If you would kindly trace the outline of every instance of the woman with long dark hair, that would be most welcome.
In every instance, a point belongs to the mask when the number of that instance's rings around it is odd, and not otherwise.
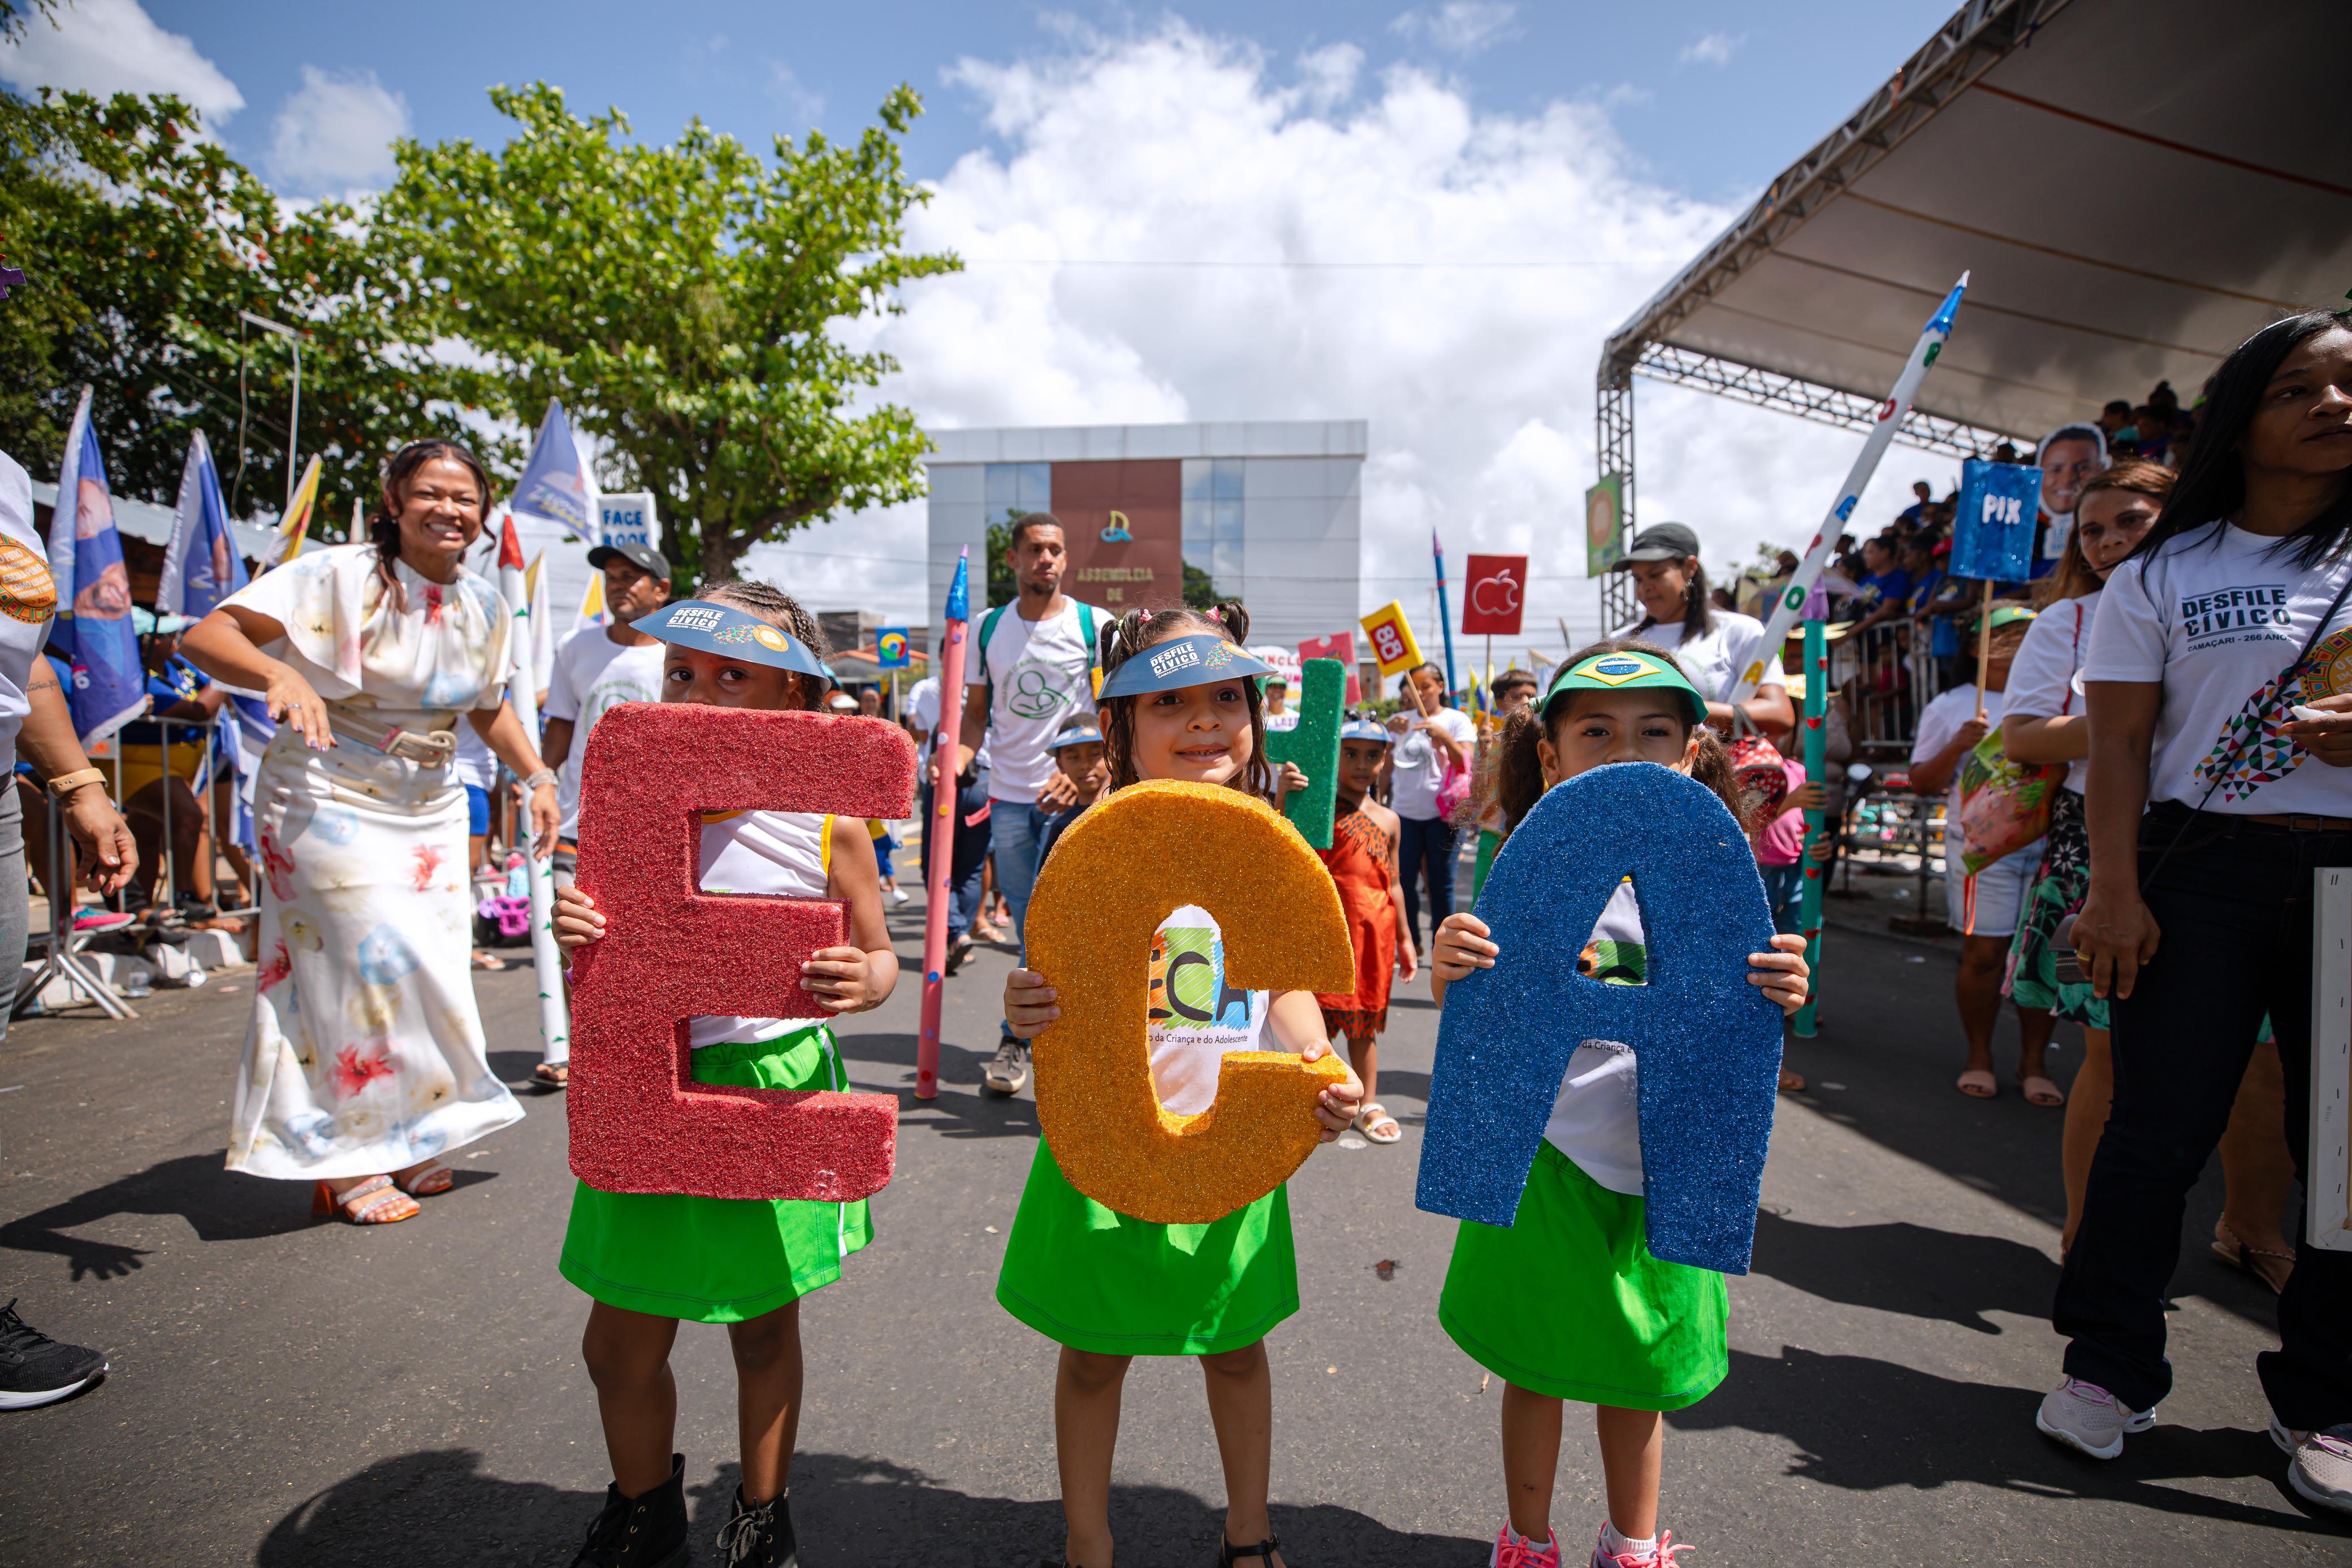
[[[1673,653],[1707,700],[1707,723],[1727,733],[1734,724],[1734,706],[1727,695],[1750,664],[1761,664],[1761,679],[1738,708],[1756,726],[1770,735],[1786,736],[1794,728],[1794,712],[1777,651],[1764,648],[1764,625],[1754,618],[1714,606],[1699,559],[1699,542],[1694,529],[1671,521],[1642,529],[1613,570],[1630,572],[1643,616],[1610,632],[1613,638],[1635,637]]]
[[[186,634],[186,655],[215,678],[263,693],[279,727],[259,767],[255,803],[262,888],[255,1006],[235,1095],[227,1166],[266,1177],[314,1181],[317,1212],[380,1224],[414,1216],[418,1197],[448,1190],[452,1175],[437,1155],[519,1120],[523,1113],[488,1066],[468,965],[467,796],[453,768],[456,722],[466,716],[528,789],[539,854],[551,852],[560,816],[552,778],[506,699],[511,608],[460,560],[485,526],[489,478],[471,452],[450,442],[411,444],[390,461],[367,542],[315,549],[257,577]]]
[[[2114,1458],[2168,1390],[2165,1291],[2178,1260],[2185,1197],[2221,1138],[2267,1010],[2284,1071],[2286,1141],[2308,1188],[2314,870],[2352,865],[2352,328],[2343,314],[2311,313],[2274,323],[2246,340],[2215,373],[2177,486],[2147,536],[2109,577],[2082,673],[2090,719],[2088,892],[2072,937],[2097,995],[2109,998],[2114,1096],[2053,1306],[2053,1326],[2069,1339],[2063,1384],[2042,1403],[2037,1427],[2094,1458]],[[2352,1512],[2352,1255],[2301,1242],[2279,1303],[2280,1349],[2256,1358],[2279,1444],[2294,1453],[2289,1482],[2312,1503]]]

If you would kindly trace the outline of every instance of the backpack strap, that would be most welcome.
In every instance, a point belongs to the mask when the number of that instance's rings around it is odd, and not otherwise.
[[[981,684],[991,688],[990,700],[992,705],[992,675],[989,668],[986,656],[988,644],[1000,620],[1010,605],[1000,605],[991,609],[983,618],[978,640],[977,652],[983,679]]]

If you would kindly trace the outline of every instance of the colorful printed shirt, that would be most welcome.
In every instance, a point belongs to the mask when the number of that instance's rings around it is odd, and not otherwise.
[[[1272,992],[1237,990],[1226,985],[1222,930],[1204,909],[1188,904],[1172,912],[1157,930],[1149,960],[1148,1042],[1154,1088],[1164,1108],[1176,1114],[1197,1114],[1211,1108],[1223,1054],[1260,1050]]]

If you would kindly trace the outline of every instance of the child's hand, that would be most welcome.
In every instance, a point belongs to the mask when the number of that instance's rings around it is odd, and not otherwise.
[[[593,898],[576,886],[557,889],[553,925],[559,947],[567,957],[577,949],[601,938],[604,932],[605,917],[595,910]]]
[[[1832,830],[1825,829],[1817,834],[1809,851],[1810,858],[1816,862],[1825,864],[1832,859],[1835,847],[1835,834]]]
[[[1309,779],[1295,762],[1286,761],[1276,777],[1276,792],[1277,800],[1291,794],[1303,792],[1308,788]]]
[[[1489,927],[1474,915],[1459,912],[1447,916],[1438,928],[1433,940],[1431,964],[1433,974],[1450,984],[1465,977],[1476,969],[1493,967],[1499,947],[1488,938]]]
[[[1016,1039],[1032,1040],[1058,1017],[1057,994],[1040,973],[1025,968],[1016,968],[1009,973],[1003,993],[1003,1011],[1008,1030]]]
[[[1396,968],[1402,982],[1409,983],[1415,977],[1419,967],[1419,958],[1413,944],[1406,941],[1397,944]]]
[[[1750,983],[1763,988],[1767,996],[1782,1009],[1784,1015],[1792,1015],[1805,1005],[1809,992],[1809,967],[1804,957],[1806,939],[1799,934],[1779,934],[1769,940],[1774,952],[1750,954]]]
[[[818,949],[802,967],[802,985],[829,1013],[839,1014],[865,1010],[877,1004],[871,960],[866,951],[850,945]]]
[[[1825,787],[1818,782],[1809,782],[1787,794],[1782,810],[1817,810],[1824,809],[1826,800]]]
[[[1318,1095],[1312,1112],[1320,1127],[1319,1142],[1330,1143],[1353,1124],[1363,1102],[1363,1085],[1350,1065],[1345,1082],[1326,1087]],[[1311,1062],[1333,1053],[1328,1040],[1309,1043],[1300,1054],[1303,1061]]]

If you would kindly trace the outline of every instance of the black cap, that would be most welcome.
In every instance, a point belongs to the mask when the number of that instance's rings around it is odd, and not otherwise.
[[[661,553],[646,544],[604,544],[592,549],[587,555],[587,563],[593,569],[601,570],[605,564],[614,559],[625,559],[658,580],[670,580],[673,576],[671,566]]]
[[[1681,523],[1666,522],[1643,528],[1634,537],[1630,548],[1612,569],[1621,570],[1638,561],[1654,561],[1698,557],[1700,551],[1699,541],[1694,530]]]

